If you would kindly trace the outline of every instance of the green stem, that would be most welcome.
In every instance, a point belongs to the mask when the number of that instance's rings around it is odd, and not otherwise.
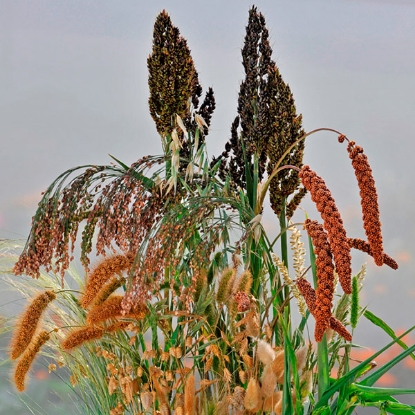
[[[281,230],[285,229],[285,232],[282,232],[280,241],[281,245],[281,259],[288,270],[288,247],[287,228],[285,210],[285,203],[286,201],[284,197],[282,204],[281,212],[279,217],[280,227]],[[286,304],[284,311],[284,317],[287,328],[289,335],[291,335],[291,324],[290,301],[288,301],[290,294],[290,289],[288,285],[284,285],[284,300]]]

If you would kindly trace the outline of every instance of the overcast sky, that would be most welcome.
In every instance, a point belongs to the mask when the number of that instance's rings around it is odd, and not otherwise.
[[[161,153],[160,141],[147,108],[148,93],[146,59],[151,50],[152,27],[157,14],[165,8],[188,41],[203,88],[214,87],[217,104],[208,141],[210,156],[219,154],[229,136],[230,125],[236,113],[237,94],[243,75],[240,54],[251,1],[242,0],[222,1],[113,1],[93,0],[89,1],[3,0],[0,4],[0,170],[0,238],[26,238],[41,192],[64,170],[82,164],[106,164],[110,162],[109,153],[129,164],[146,154]],[[273,57],[293,91],[298,111],[302,113],[306,130],[322,127],[336,128],[364,147],[373,168],[379,191],[386,250],[400,261],[401,270],[396,273],[374,267],[369,259],[369,284],[365,294],[368,299],[374,291],[379,300],[370,300],[374,307],[395,307],[402,295],[409,304],[415,295],[413,276],[414,237],[413,212],[415,74],[415,1],[281,1],[256,1],[259,10],[265,15],[274,52]],[[334,136],[322,134],[308,141],[305,161],[327,180],[351,230],[361,229],[358,191],[345,147],[338,144]],[[391,319],[397,324],[410,325],[410,316],[397,314]]]

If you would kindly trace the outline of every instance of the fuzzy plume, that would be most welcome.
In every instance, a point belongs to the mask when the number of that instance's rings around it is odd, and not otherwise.
[[[17,388],[21,393],[25,388],[25,381],[26,375],[30,368],[37,354],[42,346],[49,340],[50,336],[48,332],[42,331],[33,341],[25,351],[18,363],[15,369],[14,377],[14,381]]]
[[[87,324],[95,324],[106,320],[112,318],[118,318],[122,317],[131,318],[142,319],[147,314],[148,310],[146,304],[139,304],[135,305],[133,309],[128,313],[124,315],[122,308],[122,302],[124,297],[121,295],[112,295],[105,301],[99,305],[93,307],[90,311],[87,316]]]
[[[40,319],[43,313],[51,301],[52,301],[56,298],[56,294],[52,291],[47,291],[41,294],[40,294],[34,298],[26,310],[24,311],[19,319],[11,340],[11,359],[13,360],[19,357],[27,348],[35,334]]]
[[[265,365],[269,364],[270,363],[274,360],[275,356],[275,352],[270,344],[265,341],[261,339],[259,339],[257,345],[257,356],[260,361]]]
[[[260,391],[260,387],[258,382],[255,378],[251,377],[249,381],[244,399],[244,404],[245,408],[249,411],[252,411],[257,408],[257,407],[260,402],[261,396]]]
[[[196,415],[196,399],[195,378],[193,374],[190,374],[187,379],[186,382],[184,392],[184,411],[185,415]]]
[[[93,326],[87,326],[85,327],[81,327],[73,331],[63,340],[61,345],[63,349],[67,351],[80,346],[84,343],[94,340],[99,339],[103,336],[105,330],[101,327]]]
[[[135,257],[131,254],[125,255],[120,254],[105,258],[99,262],[89,275],[84,294],[81,300],[82,307],[87,308],[92,303],[103,286],[115,275],[124,271],[128,271],[131,267]]]

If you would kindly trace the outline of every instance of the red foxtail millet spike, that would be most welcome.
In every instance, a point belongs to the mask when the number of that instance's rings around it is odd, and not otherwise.
[[[327,187],[323,179],[308,167],[310,166],[304,165],[300,171],[299,176],[302,181],[304,187],[310,192],[312,200],[315,202],[318,212],[319,211],[324,222],[324,228],[326,229],[336,269],[339,276],[339,280],[345,294],[351,294],[351,261],[350,248],[347,241],[346,232],[344,228],[342,219],[330,191]]]
[[[41,347],[49,340],[50,336],[48,332],[42,331],[34,340],[25,351],[18,363],[15,369],[14,377],[14,381],[17,388],[21,393],[25,388],[25,378],[28,371]]]
[[[332,315],[331,311],[334,292],[334,266],[332,260],[332,255],[326,232],[324,231],[323,226],[316,221],[312,221],[308,218],[304,224],[305,228],[313,243],[316,256],[316,264],[318,283],[316,291],[316,298],[314,315],[316,319],[315,335],[316,339],[319,338],[320,333],[324,333],[329,328],[330,320]]]
[[[361,251],[366,253],[371,256],[373,256],[373,253],[369,244],[369,243],[359,238],[348,238],[348,242],[350,247]],[[395,270],[398,269],[398,264],[395,260],[385,253],[383,253],[383,264],[387,265],[391,268]]]
[[[310,312],[315,318],[316,304],[316,300],[317,296],[315,291],[309,282],[304,278],[299,278],[296,282],[298,288],[300,292],[303,296],[305,300]],[[352,341],[352,336],[340,321],[333,316],[330,316],[329,327],[331,328],[348,341]],[[317,334],[315,331],[315,338],[317,342],[321,341],[324,334],[324,330],[322,333],[321,329]]]
[[[13,360],[19,357],[26,349],[30,343],[36,331],[40,318],[50,302],[56,298],[56,294],[52,291],[47,291],[41,294],[40,294],[34,298],[26,310],[22,315],[19,320],[11,341],[11,359]]]
[[[82,307],[86,308],[91,304],[102,287],[110,278],[116,274],[130,269],[134,260],[134,255],[130,254],[123,255],[122,253],[118,255],[112,256],[104,259],[94,268],[88,278],[84,294],[81,300]]]
[[[144,317],[148,311],[148,310],[145,304],[134,305],[128,314],[123,314],[122,303],[124,296],[120,295],[111,295],[107,300],[91,309],[87,316],[87,324],[95,324],[106,320],[112,318],[118,318],[122,317],[139,319]]]
[[[381,266],[383,263],[383,249],[380,216],[378,202],[378,198],[375,183],[370,165],[362,147],[355,145],[355,141],[350,141],[347,146],[347,150],[352,161],[352,165],[354,169],[360,191],[361,203],[364,228],[372,253],[376,265]]]
[[[87,326],[85,327],[78,328],[73,331],[62,341],[61,345],[64,350],[70,350],[81,345],[86,342],[98,339],[102,337],[104,333],[105,329],[103,327],[93,326]]]

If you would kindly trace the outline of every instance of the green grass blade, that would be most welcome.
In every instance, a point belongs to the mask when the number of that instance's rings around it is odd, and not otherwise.
[[[370,321],[377,326],[381,328],[385,331],[385,333],[389,335],[392,339],[397,339],[397,337],[393,329],[385,322],[377,316],[368,310],[366,310],[363,315]],[[397,342],[404,350],[408,349],[408,346],[401,340],[397,340]],[[411,357],[415,360],[415,355],[411,353]]]
[[[413,326],[400,336],[394,340],[365,360],[349,372],[333,383],[326,391],[322,397],[320,397],[315,406],[315,409],[318,409],[324,406],[326,406],[329,400],[335,393],[339,391],[341,387],[351,379],[355,379],[363,373],[370,367],[370,363],[378,356],[382,353],[389,348],[399,340],[415,329],[415,326]],[[409,348],[410,352],[413,352]],[[415,344],[413,347],[415,348]]]
[[[360,384],[366,386],[371,386],[382,376],[394,366],[398,363],[403,359],[409,355],[414,351],[415,351],[415,345],[414,345],[404,351],[386,364],[380,368],[363,380]]]

